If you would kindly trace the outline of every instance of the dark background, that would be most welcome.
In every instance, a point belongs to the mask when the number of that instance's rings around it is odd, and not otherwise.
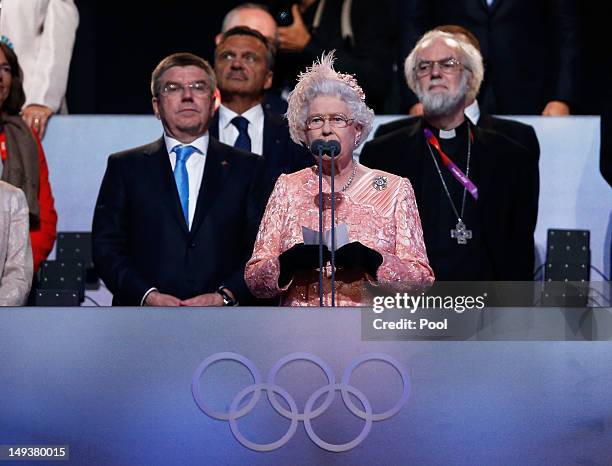
[[[151,114],[149,83],[152,70],[163,57],[174,52],[185,51],[197,54],[212,62],[215,35],[220,30],[222,20],[227,11],[242,2],[234,0],[187,2],[181,0],[137,3],[127,6],[127,1],[110,0],[102,2],[91,0],[75,0],[80,16],[80,20],[70,73],[67,95],[69,112],[91,114]],[[140,13],[133,10],[140,8]]]
[[[244,1],[226,0],[191,2],[180,0],[126,5],[127,1],[110,0],[103,2],[91,0],[75,0],[81,17],[71,67],[67,96],[69,112],[75,114],[151,114],[149,84],[151,71],[163,57],[173,52],[186,51],[200,55],[213,63],[214,37],[220,29],[222,20],[226,12]],[[583,58],[580,91],[580,107],[572,109],[575,114],[601,114],[603,90],[611,85],[607,71],[611,54],[604,45],[604,15],[596,2],[579,2]],[[142,8],[140,12],[133,11],[137,7]]]

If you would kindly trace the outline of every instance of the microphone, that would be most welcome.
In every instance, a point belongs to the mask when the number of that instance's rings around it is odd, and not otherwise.
[[[316,156],[327,155],[333,157],[339,154],[341,149],[341,146],[339,142],[335,140],[326,141],[321,139],[316,139],[318,140],[313,141],[310,147],[311,153]]]
[[[333,157],[339,154],[341,150],[341,146],[339,142],[335,140],[331,140],[327,142],[327,146],[329,153],[330,157]]]
[[[318,156],[324,154],[327,146],[327,144],[324,140],[320,139],[316,139],[318,140],[313,141],[310,147],[310,150],[313,155]]]

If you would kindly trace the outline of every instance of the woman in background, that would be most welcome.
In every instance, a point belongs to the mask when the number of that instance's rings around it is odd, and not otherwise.
[[[32,248],[34,273],[52,250],[56,236],[57,214],[54,207],[54,201],[49,183],[48,170],[44,152],[35,129],[30,129],[23,121],[19,114],[25,99],[22,83],[23,78],[17,57],[4,37],[0,40],[0,179],[21,189],[25,194],[30,215],[30,232]]]

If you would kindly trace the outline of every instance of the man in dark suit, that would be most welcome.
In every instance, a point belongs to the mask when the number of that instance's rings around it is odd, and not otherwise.
[[[425,116],[417,119],[410,125],[368,142],[361,152],[361,162],[368,166],[408,177],[413,185],[421,218],[429,260],[438,281],[459,280],[532,280],[534,261],[534,245],[533,236],[537,215],[537,192],[531,182],[525,182],[533,177],[530,156],[525,148],[500,133],[473,126],[464,116],[465,103],[477,94],[483,75],[482,57],[472,45],[456,40],[451,34],[433,30],[421,39],[407,60],[406,75],[409,85],[423,103]],[[458,176],[451,163],[455,163],[464,176]]]
[[[223,33],[215,51],[215,71],[221,96],[221,106],[212,120],[210,128],[211,135],[218,138],[221,142],[264,156],[266,184],[267,189],[270,193],[276,180],[283,173],[291,173],[314,164],[312,158],[307,150],[291,141],[287,125],[283,118],[269,111],[262,106],[265,92],[272,85],[274,51],[263,35],[257,31],[243,26],[237,26]]]
[[[405,55],[411,50],[419,36],[428,30],[442,24],[455,24],[463,26],[473,32],[480,42],[486,69],[480,100],[485,111],[495,114],[524,115],[528,114],[549,116],[568,115],[576,101],[581,46],[575,0],[412,0],[410,3],[413,9],[409,16],[413,19],[413,35],[404,38]]]
[[[176,306],[180,305],[203,306],[229,305],[247,302],[250,296],[244,280],[244,266],[251,253],[262,210],[261,175],[263,166],[257,157],[221,144],[209,136],[208,127],[214,108],[213,90],[216,86],[214,72],[206,61],[192,54],[182,53],[171,55],[162,60],[152,74],[151,86],[153,107],[164,128],[164,136],[153,143],[110,156],[96,205],[93,223],[93,256],[97,271],[114,296],[113,303],[120,305]]]

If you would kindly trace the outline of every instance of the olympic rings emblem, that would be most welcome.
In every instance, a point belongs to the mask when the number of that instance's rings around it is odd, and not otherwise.
[[[262,452],[275,450],[285,445],[293,436],[297,430],[300,420],[304,423],[305,430],[311,441],[324,450],[335,452],[349,451],[359,445],[368,435],[372,427],[372,423],[388,419],[399,412],[408,399],[410,387],[407,371],[395,358],[383,353],[370,353],[361,355],[352,360],[344,371],[341,382],[337,383],[333,371],[323,359],[310,353],[298,352],[287,355],[276,362],[268,374],[267,381],[263,382],[260,373],[252,361],[240,354],[232,352],[220,352],[207,357],[194,372],[192,379],[192,393],[196,404],[205,414],[214,419],[229,421],[230,429],[236,440],[249,449]],[[350,379],[355,369],[367,361],[381,361],[393,367],[401,377],[403,388],[401,396],[394,406],[382,413],[373,413],[370,401],[360,390],[350,384]],[[207,368],[218,361],[235,361],[247,368],[251,374],[254,383],[239,391],[233,399],[228,412],[217,411],[204,401],[200,388],[201,377]],[[245,437],[238,428],[237,420],[251,412],[259,400],[262,390],[266,392],[270,404],[279,414],[291,421],[288,430],[280,439],[267,444],[255,443]],[[315,433],[311,421],[324,413],[332,403],[338,390],[345,405],[353,415],[365,421],[364,426],[358,436],[345,444],[334,444],[326,442]],[[300,413],[294,398],[283,388],[275,383],[276,376],[283,367],[294,361],[308,361],[318,366],[325,374],[328,384],[317,389],[306,401],[304,411]],[[252,392],[251,400],[239,409],[242,401]],[[325,394],[325,399],[318,408],[313,409],[316,402]],[[356,406],[349,394],[358,399],[363,409]],[[279,395],[286,403],[287,409],[278,401]]]

